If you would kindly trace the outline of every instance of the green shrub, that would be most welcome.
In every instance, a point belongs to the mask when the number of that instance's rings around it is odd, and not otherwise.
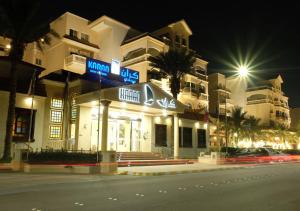
[[[23,160],[29,163],[52,164],[73,164],[92,163],[96,163],[97,159],[97,154],[93,152],[89,152],[87,153],[79,151],[74,152],[76,151],[71,152],[60,150],[62,151],[48,151],[34,152],[30,152],[28,158],[28,162],[26,153],[23,153],[22,156]],[[101,158],[101,154],[99,154],[99,161]]]

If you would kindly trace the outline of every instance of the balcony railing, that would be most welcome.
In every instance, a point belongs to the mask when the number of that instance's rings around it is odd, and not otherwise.
[[[65,69],[66,69],[73,72],[81,74],[85,73],[86,59],[86,57],[74,54],[70,55],[65,58]]]

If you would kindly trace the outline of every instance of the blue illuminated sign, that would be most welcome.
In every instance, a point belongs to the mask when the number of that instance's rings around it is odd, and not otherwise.
[[[98,60],[93,59],[91,58],[87,58],[86,63],[86,69],[88,73],[97,74],[101,74],[102,77],[105,77],[109,79],[113,79],[115,80],[117,78],[122,82],[129,84],[135,84],[139,83],[139,72],[126,68],[121,68],[120,71],[120,75],[115,75],[117,74],[112,73],[111,68],[111,64]]]
[[[121,73],[120,75],[122,78],[124,82],[128,82],[129,83],[134,84],[138,83],[139,79],[139,72],[131,70],[132,69],[123,68],[121,69]]]
[[[110,64],[105,62],[99,61],[94,59],[88,58],[87,61],[87,69],[90,73],[94,73],[97,74],[101,73],[101,76],[108,76],[108,75],[110,72]]]

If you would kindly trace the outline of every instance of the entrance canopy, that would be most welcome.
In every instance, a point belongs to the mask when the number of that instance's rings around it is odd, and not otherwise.
[[[148,113],[154,115],[160,115],[163,111],[164,114],[183,113],[186,108],[186,106],[165,92],[155,85],[151,83],[141,83],[139,84],[129,85],[111,88],[104,89],[100,91],[96,91],[84,94],[76,97],[76,104],[84,106],[91,107],[98,105],[99,100],[102,101],[112,101],[110,107],[116,108],[120,108],[139,112],[143,112]]]

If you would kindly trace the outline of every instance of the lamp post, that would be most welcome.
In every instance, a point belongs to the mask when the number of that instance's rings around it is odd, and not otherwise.
[[[227,84],[227,80],[225,76],[225,94],[226,92],[225,97],[225,138],[226,152],[226,156],[228,152],[228,132],[227,115],[227,94],[226,90]],[[249,68],[245,65],[240,65],[237,69],[236,67],[237,74],[239,78],[247,79],[249,72]]]

